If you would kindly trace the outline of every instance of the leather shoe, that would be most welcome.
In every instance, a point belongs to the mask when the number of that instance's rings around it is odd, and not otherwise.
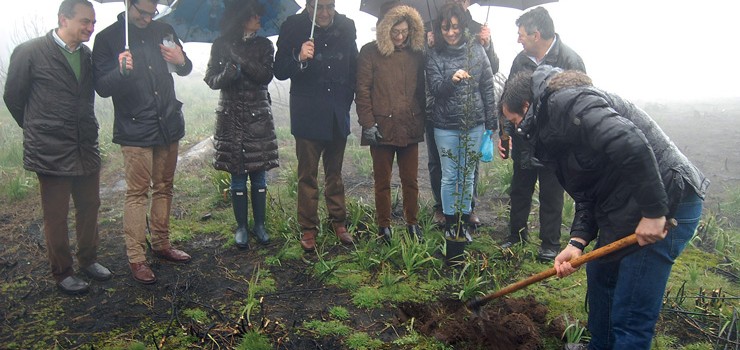
[[[348,245],[352,245],[354,243],[351,235],[347,230],[344,224],[342,223],[333,223],[334,232],[342,244]]]
[[[423,233],[420,228],[418,224],[414,224],[412,225],[407,225],[407,229],[409,236],[413,238],[414,236],[418,241],[419,243],[423,243],[424,239]]]
[[[379,227],[378,236],[384,243],[385,243],[390,245],[392,232],[390,227]]]
[[[509,236],[504,243],[503,242],[500,246],[501,249],[507,249],[511,248],[516,245],[526,243],[527,239],[522,240],[519,236]]]
[[[100,264],[96,262],[81,269],[86,275],[93,279],[97,281],[104,281],[108,280],[113,276],[109,269]]]
[[[66,294],[71,295],[78,295],[86,293],[89,291],[89,284],[83,280],[75,276],[68,276],[61,281],[57,282],[57,285],[60,290]]]
[[[442,228],[445,224],[445,217],[441,207],[435,207],[434,215],[433,220],[434,224]]]
[[[314,230],[305,230],[307,231],[303,231],[301,236],[300,243],[305,252],[309,252],[314,251],[315,247],[315,240],[317,232]]]
[[[191,260],[191,256],[183,251],[171,247],[166,249],[160,250],[153,250],[153,254],[158,257],[165,260],[172,262],[179,263],[186,263]]]
[[[478,216],[472,211],[471,211],[469,215],[469,217],[468,224],[476,226],[476,227],[481,225],[481,222]]]
[[[132,278],[138,282],[144,284],[152,284],[156,282],[156,278],[153,272],[148,265],[144,261],[139,263],[130,263],[130,267],[132,274]]]
[[[550,249],[540,248],[538,254],[538,260],[545,262],[549,262],[554,261],[555,257],[558,255],[558,251],[553,249]]]

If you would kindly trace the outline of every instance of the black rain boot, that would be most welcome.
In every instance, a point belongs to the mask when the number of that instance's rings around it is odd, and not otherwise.
[[[460,231],[461,229],[460,236],[464,236],[468,243],[473,241],[472,237],[469,232],[469,225],[468,223],[470,219],[470,214],[463,214],[461,218]]]
[[[455,238],[456,236],[455,228],[457,227],[457,220],[455,215],[448,215],[444,214],[445,220],[444,231],[446,239],[447,238]]]
[[[260,244],[267,244],[269,241],[269,237],[266,231],[265,225],[266,205],[266,188],[251,188],[251,198],[253,209],[254,224],[253,231],[257,239]]]
[[[249,238],[249,234],[247,226],[248,203],[246,195],[246,191],[236,190],[232,190],[231,192],[234,215],[237,223],[237,228],[235,232],[235,243],[238,248],[245,249],[249,248],[248,242]]]

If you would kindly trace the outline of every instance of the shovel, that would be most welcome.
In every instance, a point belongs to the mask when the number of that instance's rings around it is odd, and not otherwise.
[[[467,308],[473,312],[478,312],[483,305],[493,300],[524,288],[532,284],[543,280],[552,276],[556,275],[556,269],[552,267],[528,278],[511,284],[493,293],[472,300],[466,304]],[[637,237],[634,233],[614,242],[573,259],[570,262],[573,267],[576,268],[588,262],[637,243]],[[666,220],[666,229],[671,229],[677,226],[677,221],[673,219]]]

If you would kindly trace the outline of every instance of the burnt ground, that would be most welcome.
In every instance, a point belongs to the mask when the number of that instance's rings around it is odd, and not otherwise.
[[[57,291],[48,271],[38,195],[34,194],[11,205],[3,198],[0,214],[0,347],[35,348],[91,348],[92,342],[106,347],[138,341],[153,349],[165,344],[167,348],[212,348],[214,343],[230,348],[250,325],[234,316],[248,292],[248,279],[264,261],[264,257],[279,250],[279,242],[260,250],[242,251],[224,246],[228,240],[219,234],[200,233],[179,246],[193,255],[193,261],[186,265],[175,265],[152,260],[152,267],[159,281],[147,287],[130,279],[119,218],[123,200],[119,171],[108,169],[103,175],[99,260],[114,272],[114,278],[106,282],[92,282],[90,294],[76,297],[65,296]],[[351,312],[350,327],[389,341],[407,333],[404,322],[414,316],[416,331],[432,336],[459,349],[538,349],[543,336],[562,333],[563,323],[546,324],[547,308],[531,298],[497,300],[487,305],[480,315],[469,313],[458,301],[446,300],[422,304],[389,305],[369,311],[355,307],[348,292],[323,283],[311,275],[315,256],[306,255],[303,260],[286,260],[279,266],[269,266],[271,276],[277,283],[278,291],[261,295],[261,310],[257,320],[277,349],[339,349],[345,347],[337,337],[321,337],[301,327],[302,322],[313,319],[328,319],[328,306],[343,306]],[[707,104],[688,109],[656,104],[649,110],[679,146],[714,182],[707,207],[716,207],[725,190],[738,186],[740,155],[737,151],[740,108]],[[502,198],[482,198],[479,213],[496,238],[502,238],[506,220],[485,209],[486,205]],[[368,195],[372,187],[368,180],[355,175],[349,168],[346,184],[352,195]],[[182,310],[189,308],[208,310],[209,324],[199,323],[182,316]],[[420,168],[420,186],[424,198],[429,198],[425,156],[423,152]],[[184,344],[173,344],[167,339],[184,334],[191,335]],[[328,251],[331,256],[347,248],[335,246]],[[151,326],[155,324],[168,324],[166,329]]]

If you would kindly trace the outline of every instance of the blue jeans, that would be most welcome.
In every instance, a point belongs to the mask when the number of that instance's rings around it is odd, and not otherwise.
[[[645,246],[620,260],[604,262],[597,260],[588,263],[586,268],[588,285],[588,297],[589,313],[588,328],[591,334],[590,350],[604,349],[650,349],[656,323],[661,309],[663,296],[673,263],[692,237],[700,220],[703,201],[691,190],[687,189],[690,193],[683,197],[675,214],[678,226],[670,231],[664,240]]]
[[[249,177],[251,184],[251,189],[253,190],[266,188],[266,170],[250,172],[246,174],[231,174],[231,185],[230,189],[233,191],[246,191],[247,177]]]
[[[441,185],[442,208],[445,215],[454,215],[458,208],[465,214],[470,214],[474,184],[475,164],[471,164],[471,168],[466,170],[469,155],[465,153],[464,145],[461,141],[464,135],[468,135],[469,139],[468,152],[479,152],[481,140],[484,130],[484,126],[480,125],[467,131],[456,130],[434,129],[434,136],[440,158],[442,176]],[[451,157],[447,154],[451,152]]]

